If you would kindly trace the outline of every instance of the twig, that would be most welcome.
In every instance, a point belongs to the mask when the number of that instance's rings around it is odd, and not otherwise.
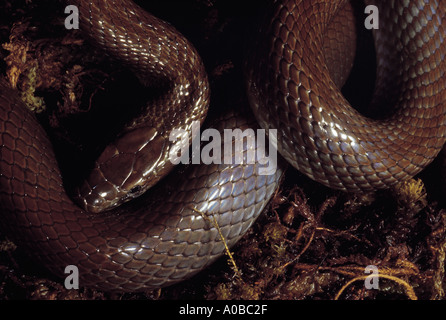
[[[414,291],[412,286],[405,281],[401,279],[391,275],[383,274],[370,274],[372,275],[367,275],[359,276],[351,280],[344,285],[338,292],[334,298],[334,300],[338,300],[347,287],[348,287],[354,282],[368,279],[369,278],[379,278],[379,277],[391,280],[396,282],[401,285],[406,289],[406,293],[410,300],[416,300],[418,299]]]
[[[239,270],[227,243],[227,242],[215,217],[215,215],[210,216],[205,214],[202,212],[194,208],[192,208],[193,211],[200,214],[203,218],[209,222],[211,222],[217,230],[225,248],[225,252],[229,259],[229,263],[232,264],[232,268],[236,276],[239,280],[242,280],[241,272]],[[209,218],[212,217],[212,220]]]

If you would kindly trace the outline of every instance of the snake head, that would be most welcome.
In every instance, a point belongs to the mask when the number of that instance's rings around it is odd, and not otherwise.
[[[75,198],[80,206],[87,211],[93,213],[98,213],[109,210],[141,195],[158,181],[163,176],[165,171],[171,171],[159,167],[158,165],[166,152],[166,145],[165,140],[154,127],[139,127],[123,134],[112,143],[108,145],[96,161],[93,169],[89,175],[75,191]]]

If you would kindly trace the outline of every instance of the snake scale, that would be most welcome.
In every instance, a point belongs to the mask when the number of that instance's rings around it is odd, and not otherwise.
[[[67,195],[50,140],[38,122],[4,81],[0,81],[0,206],[2,211],[1,228],[56,275],[62,276],[66,265],[76,265],[79,269],[81,285],[112,291],[135,291],[163,287],[185,279],[200,271],[225,251],[219,232],[205,216],[214,216],[228,245],[233,245],[247,230],[262,211],[275,191],[283,171],[279,169],[272,175],[257,175],[258,164],[190,165],[174,176],[169,176],[147,192],[144,192],[174,167],[167,159],[172,146],[168,135],[176,128],[190,130],[193,121],[203,122],[211,97],[205,68],[194,47],[169,24],[156,18],[128,0],[74,0],[69,2],[79,8],[80,24],[85,34],[112,56],[137,74],[143,84],[161,87],[167,93],[150,102],[144,116],[138,117],[104,151],[96,161],[89,177],[76,191],[77,204]],[[382,120],[369,119],[356,112],[341,94],[323,55],[325,34],[332,21],[343,11],[345,1],[311,0],[272,0],[268,18],[261,27],[246,69],[247,94],[257,121],[263,129],[278,129],[278,151],[290,164],[313,179],[332,188],[353,192],[387,188],[418,173],[437,157],[446,140],[446,40],[446,2],[437,0],[416,0],[366,1],[380,8],[380,28],[374,32],[377,55],[377,98],[374,104],[391,103],[395,105],[395,113]],[[231,111],[220,119],[217,128],[256,128],[250,118]]]

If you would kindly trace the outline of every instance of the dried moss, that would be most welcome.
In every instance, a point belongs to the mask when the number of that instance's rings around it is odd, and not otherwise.
[[[275,208],[269,223],[259,223],[255,241],[244,239],[235,255],[235,260],[243,275],[243,281],[232,281],[218,284],[215,291],[211,291],[208,297],[223,299],[243,299],[242,294],[248,289],[254,288],[256,293],[250,298],[269,299],[332,299],[336,298],[357,299],[393,298],[400,299],[434,298],[439,299],[444,298],[444,242],[436,245],[434,251],[427,241],[416,250],[406,243],[395,247],[375,245],[371,239],[363,239],[359,232],[362,226],[355,226],[353,231],[347,227],[343,231],[323,224],[324,215],[334,204],[334,198],[324,201],[317,210],[308,207],[307,200],[302,199],[302,192],[298,190],[297,194],[288,194],[286,198],[300,201],[288,201]],[[365,272],[368,265],[376,265],[379,271],[380,290],[364,290],[364,282],[369,276]],[[295,228],[287,226],[280,219],[280,212],[288,213],[290,206],[294,208],[299,207],[297,214],[301,216]],[[421,257],[436,260],[437,267],[425,270],[425,265],[416,264],[411,261]],[[442,221],[435,229],[434,234],[441,231],[444,240],[444,225]],[[340,250],[347,242],[351,248],[341,256]],[[362,210],[368,210],[373,205],[366,201]],[[254,242],[256,245],[250,258],[250,244]],[[380,224],[379,218],[375,221],[364,221],[365,225],[372,222]],[[327,244],[331,242],[332,250],[327,250]],[[396,211],[401,212],[403,207],[398,207]],[[388,232],[383,225],[383,233]],[[297,192],[295,186],[291,192]],[[343,197],[337,197],[338,203]],[[445,214],[440,209],[439,214]],[[411,204],[409,211],[414,208]]]

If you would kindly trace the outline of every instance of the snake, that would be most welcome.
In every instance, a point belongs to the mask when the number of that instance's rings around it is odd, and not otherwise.
[[[33,114],[24,106],[17,93],[4,80],[0,81],[0,204],[2,210],[1,229],[55,275],[63,277],[66,265],[76,265],[81,285],[108,291],[139,291],[164,287],[189,278],[213,262],[242,237],[265,208],[280,183],[284,170],[281,164],[273,174],[259,175],[260,161],[229,164],[191,164],[177,169],[168,158],[176,144],[168,138],[177,127],[189,133],[194,122],[203,124],[211,99],[206,69],[196,49],[170,24],[155,17],[129,0],[74,0],[69,2],[78,8],[81,28],[86,36],[111,56],[133,71],[144,85],[158,88],[161,94],[148,104],[104,150],[92,166],[91,172],[71,196],[67,193],[51,140]],[[327,63],[326,40],[332,21],[343,21],[345,0],[272,0],[266,16],[253,38],[253,48],[245,67],[246,92],[255,121],[248,115],[234,111],[223,114],[215,124],[216,128],[256,128],[257,122],[271,137],[272,129],[277,130],[276,146],[282,157],[295,168],[321,184],[348,192],[363,192],[390,187],[417,174],[438,156],[446,141],[446,51],[445,2],[434,0],[414,0],[366,1],[379,9],[379,28],[374,31],[377,62],[376,98],[371,103],[385,109],[392,106],[395,111],[383,119],[369,118],[356,111],[343,96],[339,88],[342,76],[333,76],[333,63]],[[244,141],[242,153],[245,159],[249,147]]]

